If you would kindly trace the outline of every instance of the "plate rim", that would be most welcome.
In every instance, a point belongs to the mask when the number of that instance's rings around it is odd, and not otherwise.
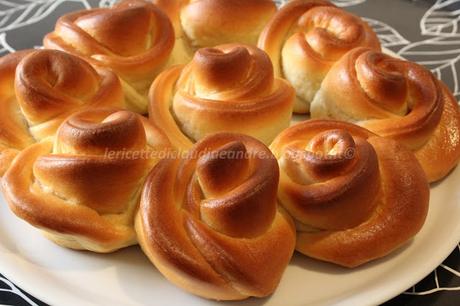
[[[370,295],[374,297],[371,301],[367,300],[369,305],[377,305],[385,302],[401,294],[406,290],[420,281],[427,276],[445,260],[459,244],[460,236],[460,221],[453,228],[453,235],[450,235],[443,240],[442,247],[438,249],[437,256],[430,256],[431,260],[426,261],[426,263],[417,270],[412,270],[410,274],[400,279],[396,285],[386,287],[378,286],[373,286],[368,289],[361,292],[344,296],[342,300],[330,300],[331,305],[354,305],[357,299],[363,301],[365,296]],[[21,274],[17,274],[17,269],[10,266],[11,262],[7,261],[5,266],[1,269],[0,273],[28,294],[45,303],[51,305],[66,305],[73,304],[72,300],[78,299],[80,305],[95,305],[93,301],[86,300],[80,296],[78,297],[72,297],[61,290],[70,301],[54,296],[40,290],[25,277]],[[0,203],[5,204],[3,209],[10,210],[3,196],[0,199]],[[456,194],[452,196],[453,201],[458,200],[460,195]],[[430,192],[439,184],[430,184]],[[19,253],[13,253],[13,256],[24,259]],[[460,173],[456,173],[456,177],[460,180]],[[30,226],[23,221],[19,220],[26,226]],[[460,172],[459,166],[454,172]],[[452,173],[445,179],[448,180]],[[325,302],[317,302],[321,305]],[[3,257],[1,251],[0,257]]]

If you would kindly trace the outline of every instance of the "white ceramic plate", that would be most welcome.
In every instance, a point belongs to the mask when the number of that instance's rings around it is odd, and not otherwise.
[[[163,305],[191,306],[196,305],[216,305],[220,303],[209,301],[187,294],[168,282],[149,262],[138,247],[133,247],[108,255],[102,255],[68,250],[57,246],[42,237],[37,230],[14,216],[9,210],[3,198],[0,199],[0,271],[22,288],[43,301],[53,305],[113,305]],[[383,302],[399,294],[426,276],[445,259],[457,244],[460,237],[460,169],[456,169],[449,177],[432,187],[430,208],[426,224],[416,238],[400,250],[383,259],[374,262],[357,269],[350,270],[309,259],[297,253],[287,269],[278,288],[272,297],[264,299],[252,298],[237,305],[287,305],[291,306],[316,305],[371,305]]]
[[[0,271],[24,290],[48,304],[59,306],[106,305],[116,306],[143,305],[182,306],[207,305],[235,305],[235,302],[215,302],[202,299],[184,292],[167,281],[148,260],[137,246],[106,255],[68,250],[60,247],[42,237],[39,231],[14,216],[1,195],[0,200]],[[291,306],[320,305],[376,305],[396,296],[422,279],[438,266],[458,244],[460,235],[460,169],[456,169],[445,179],[431,187],[430,207],[426,223],[418,235],[401,249],[382,259],[351,270],[310,259],[300,254],[295,254],[284,274],[279,287],[271,297],[262,299],[251,298],[237,303],[238,305]],[[299,116],[295,116],[292,123],[305,120]],[[390,50],[384,52],[393,54]]]

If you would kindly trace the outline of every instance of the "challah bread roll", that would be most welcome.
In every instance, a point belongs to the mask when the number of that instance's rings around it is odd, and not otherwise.
[[[121,78],[128,109],[145,114],[147,110],[147,92],[154,78],[164,67],[168,60],[174,45],[174,31],[172,25],[167,16],[151,3],[143,0],[125,0],[118,3],[112,8],[104,8],[78,11],[67,14],[58,19],[54,31],[45,36],[44,43],[46,48],[63,50],[82,57],[93,65],[108,68],[115,72]]]
[[[460,138],[455,135],[460,135],[460,112],[456,100],[445,85],[438,80],[427,70],[418,64],[395,58],[385,54],[363,48],[359,48],[348,53],[334,65],[324,80],[318,93],[312,105],[311,114],[312,118],[332,118],[354,122],[368,129],[381,136],[388,137],[399,141],[414,152],[425,172],[429,181],[433,182],[445,177],[458,162],[460,157]]]
[[[49,138],[28,147],[17,156],[3,178],[3,192],[12,211],[20,218],[43,231],[44,235],[61,246],[76,249],[84,249],[96,252],[109,252],[137,243],[134,228],[134,213],[137,208],[142,185],[147,174],[157,161],[156,152],[170,148],[166,136],[146,119],[135,113],[109,108],[102,108],[82,111],[73,115],[61,125],[54,140]]]
[[[276,76],[285,78],[293,85],[297,93],[297,98],[294,108],[295,113],[309,113],[310,104],[319,88],[323,79],[333,64],[338,60],[348,51],[360,46],[380,50],[380,45],[377,36],[367,23],[358,17],[336,7],[328,1],[316,0],[293,0],[282,7],[271,19],[262,32],[258,42],[259,47],[268,53],[273,63]]]
[[[270,0],[156,0],[152,1],[166,13],[167,13],[173,23],[177,38],[181,39],[183,44],[187,44],[193,48],[211,47],[222,44],[237,43],[255,45],[259,35],[265,25],[276,11],[276,6],[274,2]]]
[[[48,50],[26,50],[6,55],[0,59],[0,103],[1,107],[0,116],[0,176],[4,173],[12,160],[17,153],[31,144],[46,137],[53,135],[63,120],[71,114],[79,110],[101,106],[113,106],[120,107],[124,106],[123,94],[119,80],[116,75],[106,69],[95,69],[79,58],[60,51]]]
[[[149,175],[143,190],[139,212],[136,217],[135,225],[141,247],[160,272],[171,282],[187,291],[205,298],[220,300],[240,300],[251,296],[262,297],[271,294],[276,288],[293,252],[295,243],[295,228],[289,216],[277,208],[277,189],[279,172],[276,160],[266,146],[253,138],[244,135],[228,133],[218,133],[200,140],[183,158],[165,159],[159,162]]]
[[[318,120],[312,120],[299,123],[282,132],[270,146],[280,165],[279,201],[294,219],[297,227],[297,237],[296,250],[308,256],[347,267],[355,267],[388,254],[401,246],[410,239],[421,229],[427,215],[429,198],[429,187],[423,171],[412,152],[394,140],[377,136],[371,132],[352,124],[338,121]]]
[[[243,133],[254,137],[267,144],[271,142],[278,133],[289,125],[295,93],[293,88],[285,81],[274,77],[272,66],[269,57],[261,50],[247,45],[232,44],[218,46],[214,48],[204,48],[197,51],[192,61],[187,65],[172,68],[161,73],[154,82],[150,90],[150,99],[149,116],[157,126],[161,127],[175,146],[181,149],[189,149],[195,141],[213,133],[226,131]]]

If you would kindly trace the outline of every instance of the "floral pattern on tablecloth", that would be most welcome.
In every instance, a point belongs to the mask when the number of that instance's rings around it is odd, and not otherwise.
[[[393,0],[389,1],[377,0],[335,0],[334,3],[363,17],[375,30],[383,46],[403,57],[426,66],[449,86],[459,100],[460,98],[459,72],[460,68],[460,0],[438,0],[434,1],[424,0]],[[0,0],[0,56],[18,49],[40,47],[41,37],[53,28],[56,19],[65,12],[94,7],[108,7],[114,4],[117,0]],[[387,305],[430,304],[460,305],[460,243],[448,258],[434,271],[422,281],[408,290],[400,296],[387,303]],[[45,305],[18,288],[4,276],[0,275],[0,304],[11,305]],[[406,10],[398,16],[382,15],[393,6],[401,5],[400,11],[409,6],[419,13],[415,19],[406,14],[416,14],[411,10]],[[378,9],[382,5],[388,5],[390,8]],[[286,0],[277,0],[280,6]],[[435,296],[441,292],[442,296]]]

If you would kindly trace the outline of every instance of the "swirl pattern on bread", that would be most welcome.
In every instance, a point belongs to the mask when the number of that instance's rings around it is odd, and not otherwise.
[[[427,69],[415,63],[395,58],[385,54],[364,48],[358,48],[351,51],[335,64],[322,83],[321,88],[312,104],[311,114],[312,118],[330,118],[354,122],[372,131],[378,135],[395,139],[414,151],[430,182],[436,181],[447,175],[452,168],[456,166],[460,158],[460,113],[456,100],[445,85],[434,77]]]
[[[150,92],[150,101],[149,116],[153,122],[164,130],[174,145],[181,149],[189,149],[193,143],[212,133],[228,131],[247,134],[256,138],[267,144],[283,129],[289,125],[295,93],[293,88],[285,81],[274,77],[271,62],[267,55],[261,50],[251,46],[236,44],[231,44],[210,48],[204,48],[197,51],[192,62],[185,66],[174,67],[161,73],[152,85]]]
[[[270,147],[280,164],[280,180],[278,196],[280,203],[295,220],[297,229],[297,240],[296,249],[306,255],[347,267],[355,267],[388,254],[402,245],[416,234],[423,225],[428,211],[429,187],[422,169],[412,152],[394,140],[380,137],[367,130],[352,124],[338,121],[312,120],[300,123],[289,128],[280,134]]]
[[[261,34],[258,45],[261,49],[267,52],[273,63],[276,76],[284,77],[293,85],[297,93],[297,98],[294,108],[295,113],[308,113],[310,104],[319,88],[322,80],[333,64],[338,60],[348,51],[358,47],[367,47],[380,50],[380,44],[376,35],[367,23],[358,17],[336,7],[328,1],[318,0],[294,0],[282,7],[271,19]]]
[[[56,24],[54,31],[46,35],[44,39],[44,44],[46,48],[62,50],[82,57],[93,65],[108,68],[115,72],[121,79],[128,108],[133,111],[143,113],[147,112],[147,93],[153,79],[166,65],[174,45],[174,31],[170,20],[161,10],[151,3],[143,0],[125,0],[118,3],[112,8],[102,8],[73,12],[60,17]]]
[[[0,86],[2,90],[0,94],[0,102],[2,109],[0,113],[0,176],[4,173],[17,153],[28,146],[46,137],[53,135],[64,119],[74,112],[84,109],[102,106],[124,107],[124,103],[122,90],[119,80],[116,75],[106,69],[95,69],[81,59],[61,51],[47,50],[25,50],[6,55],[0,59]]]
[[[169,141],[161,132],[146,119],[137,114],[122,110],[101,108],[82,111],[71,116],[60,127],[55,138],[49,138],[28,147],[17,156],[3,178],[3,192],[12,211],[19,217],[41,230],[51,240],[62,246],[75,249],[83,249],[99,252],[110,252],[136,243],[136,236],[134,230],[134,214],[137,207],[142,185],[147,174],[158,160],[152,152],[169,149]]]
[[[150,174],[143,191],[139,212],[136,218],[136,230],[139,236],[139,242],[144,251],[163,275],[176,285],[194,294],[207,298],[219,300],[238,300],[253,296],[261,297],[271,294],[277,286],[294,250],[295,238],[295,230],[291,219],[277,207],[278,166],[274,157],[265,145],[249,136],[227,133],[218,133],[200,140],[184,157],[161,160]]]

